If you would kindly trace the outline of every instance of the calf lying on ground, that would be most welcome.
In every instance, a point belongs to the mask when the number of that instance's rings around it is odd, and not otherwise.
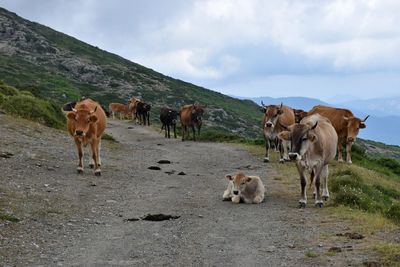
[[[261,180],[258,176],[246,176],[243,172],[239,172],[235,175],[228,175],[224,176],[229,180],[228,188],[224,191],[223,198],[225,200],[230,200],[234,203],[238,203],[242,202],[250,204],[257,204],[261,203],[264,199],[265,188]]]

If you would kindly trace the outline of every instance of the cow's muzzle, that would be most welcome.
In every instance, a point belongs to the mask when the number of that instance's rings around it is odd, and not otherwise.
[[[84,132],[80,130],[76,130],[75,132],[75,136],[84,136]]]
[[[274,125],[270,122],[266,122],[265,125],[267,127],[271,127]]]
[[[235,190],[233,192],[234,195],[238,195],[239,191]]]
[[[293,152],[289,152],[288,155],[290,160],[301,160],[301,155],[297,154],[299,153]]]
[[[351,137],[348,137],[347,140],[347,142],[352,143],[355,141],[355,138]]]

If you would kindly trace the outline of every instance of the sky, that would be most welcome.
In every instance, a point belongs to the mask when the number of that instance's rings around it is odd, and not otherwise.
[[[400,0],[328,0],[324,1],[302,0],[101,0],[0,0],[0,6],[30,20],[38,22],[88,43],[170,76],[230,95],[246,97],[269,96],[273,97],[304,96],[339,102],[348,99],[386,97],[400,97]]]

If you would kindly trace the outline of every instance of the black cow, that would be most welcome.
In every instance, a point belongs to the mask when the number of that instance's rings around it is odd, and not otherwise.
[[[142,124],[142,122],[145,126],[147,120],[147,125],[150,125],[149,119],[150,115],[151,105],[144,102],[138,102],[136,108],[136,117],[140,118],[139,119],[139,123]]]
[[[161,131],[164,129],[165,131],[165,137],[168,138],[166,137],[170,138],[170,128],[172,125],[174,132],[174,138],[177,138],[176,131],[176,123],[178,115],[178,112],[175,110],[168,108],[162,108],[160,112],[160,120],[162,124]]]

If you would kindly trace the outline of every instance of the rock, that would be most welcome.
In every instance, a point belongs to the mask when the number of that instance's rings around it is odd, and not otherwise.
[[[151,166],[149,167],[148,168],[148,169],[153,170],[161,170],[161,168],[157,166]]]
[[[11,158],[14,154],[10,152],[1,152],[0,155],[1,158]]]
[[[355,233],[347,232],[346,233],[342,234],[344,233],[339,233],[335,235],[338,236],[345,236],[349,238],[350,239],[354,239],[358,240],[366,238],[361,234],[354,232]]]
[[[171,161],[167,160],[160,160],[156,163],[163,164],[171,164]]]
[[[336,252],[334,253],[342,252],[342,249],[339,247],[335,247],[337,246],[333,247],[332,247],[328,249],[328,252]]]
[[[55,171],[55,168],[51,167],[47,167],[47,170],[50,171]]]
[[[180,218],[180,216],[169,215],[161,214],[148,214],[140,219],[150,221],[159,221],[170,220],[174,220]]]
[[[182,171],[177,174],[179,175],[186,175],[186,173]]]

